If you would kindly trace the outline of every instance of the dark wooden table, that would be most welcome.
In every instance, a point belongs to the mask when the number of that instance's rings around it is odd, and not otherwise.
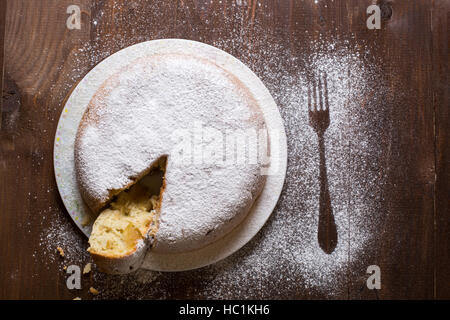
[[[344,44],[356,51],[370,48],[370,56],[364,61],[379,65],[383,86],[389,91],[384,102],[389,124],[376,129],[385,140],[379,161],[386,181],[383,185],[383,208],[387,212],[376,241],[366,248],[363,265],[349,266],[347,283],[333,294],[306,286],[304,282],[280,284],[278,290],[252,287],[252,282],[243,294],[238,282],[226,297],[245,298],[294,298],[385,299],[412,298],[437,299],[450,298],[450,146],[448,142],[450,129],[448,66],[449,14],[450,2],[445,0],[379,1],[382,11],[381,30],[368,30],[366,9],[374,0],[299,1],[217,0],[132,1],[48,0],[0,0],[0,64],[3,70],[0,141],[0,298],[92,298],[87,289],[94,285],[103,295],[96,297],[137,298],[208,298],[201,290],[207,280],[198,271],[162,275],[150,293],[142,282],[134,284],[126,290],[122,289],[134,281],[132,277],[106,277],[95,272],[83,277],[83,289],[75,292],[67,289],[62,266],[71,263],[84,264],[90,260],[85,251],[87,241],[69,218],[57,191],[52,163],[53,141],[57,123],[66,97],[81,78],[102,59],[127,46],[146,40],[165,38],[181,38],[195,40],[215,45],[239,58],[257,73],[275,97],[282,97],[284,89],[267,69],[277,67],[290,74],[309,68],[305,62],[291,67],[289,58],[301,58],[310,55],[316,49],[309,44],[316,39]],[[58,257],[56,251],[43,246],[50,221],[59,225],[66,235],[49,235],[61,241],[71,242],[72,249],[67,247],[67,261]],[[382,288],[375,292],[364,288],[365,268],[370,264],[377,264],[382,272]],[[81,9],[81,29],[68,30],[66,7],[76,3]],[[275,220],[292,200],[286,188],[282,196],[284,200],[275,210]],[[298,154],[289,153],[289,166],[296,166]],[[282,99],[276,98],[283,115],[286,108]],[[253,242],[264,241],[264,232]],[[263,283],[271,284],[270,274]],[[360,274],[363,279],[355,278],[352,274]]]

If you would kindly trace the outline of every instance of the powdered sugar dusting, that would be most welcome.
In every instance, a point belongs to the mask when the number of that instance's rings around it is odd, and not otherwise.
[[[379,87],[380,78],[375,67],[369,69],[364,64],[364,58],[344,45],[338,48],[336,43],[316,42],[315,54],[306,58],[310,64],[309,70],[298,72],[296,76],[284,76],[276,85],[278,89],[272,91],[281,108],[288,137],[289,162],[285,187],[274,216],[260,237],[235,256],[211,267],[211,283],[208,287],[208,294],[217,298],[233,298],[237,286],[243,291],[240,296],[264,298],[283,296],[292,291],[293,296],[300,282],[305,288],[316,290],[327,296],[340,296],[346,292],[348,279],[352,264],[357,263],[383,220],[382,212],[379,208],[383,195],[384,175],[377,169],[381,165],[377,160],[381,156],[378,136],[383,117],[383,110],[377,109],[379,104],[367,105],[361,103],[371,86],[377,86],[381,95],[384,89]],[[317,136],[309,124],[307,108],[307,90],[311,78],[324,73],[328,76],[330,111],[330,125],[325,135],[327,169],[331,201],[338,232],[338,245],[330,256],[320,249],[317,238],[319,203],[319,157]],[[269,278],[272,283],[265,283]]]
[[[89,255],[86,250],[87,248],[87,243],[78,230],[74,230],[73,224],[69,221],[68,216],[59,216],[54,214],[51,207],[48,211],[42,213],[48,218],[42,223],[45,225],[44,232],[40,233],[39,245],[50,263],[58,263],[61,271],[64,265],[65,266],[72,264],[81,264],[89,259]],[[57,250],[57,246],[64,250],[64,258],[62,258]],[[37,261],[35,262],[41,264],[43,261]]]

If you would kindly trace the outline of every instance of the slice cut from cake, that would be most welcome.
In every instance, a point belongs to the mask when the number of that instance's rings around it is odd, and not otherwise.
[[[94,223],[89,242],[90,247],[88,249],[100,270],[112,274],[121,274],[130,272],[138,269],[145,257],[147,247],[151,246],[154,242],[156,233],[158,229],[158,219],[160,208],[160,201],[164,187],[164,179],[159,187],[158,192],[155,192],[155,184],[149,185],[145,183],[145,178],[119,193],[100,213]],[[159,169],[163,171],[165,163],[165,159],[159,160]],[[150,172],[147,176],[152,177],[155,175]]]

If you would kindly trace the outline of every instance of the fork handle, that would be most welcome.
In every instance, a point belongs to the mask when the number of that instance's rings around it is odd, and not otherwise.
[[[331,205],[328,183],[325,156],[324,134],[318,134],[319,142],[320,168],[320,174],[319,178],[320,182],[319,216],[318,233],[318,242],[323,251],[329,254],[333,252],[337,244],[337,230]]]

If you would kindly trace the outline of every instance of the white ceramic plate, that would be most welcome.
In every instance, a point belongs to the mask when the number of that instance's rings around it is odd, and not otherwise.
[[[216,262],[225,258],[238,250],[254,237],[270,216],[279,198],[285,178],[287,162],[287,145],[283,122],[276,104],[266,87],[254,73],[236,58],[217,48],[195,41],[175,39],[164,39],[145,42],[128,47],[108,57],[92,69],[80,82],[72,92],[65,105],[58,123],[54,145],[54,168],[57,185],[66,209],[76,224],[86,236],[90,235],[93,219],[88,208],[84,203],[79,192],[76,181],[74,163],[74,143],[78,125],[87,106],[92,97],[102,83],[113,74],[132,60],[145,56],[157,54],[178,53],[194,55],[211,60],[237,77],[247,86],[257,100],[262,109],[269,132],[271,156],[271,163],[264,189],[244,221],[237,227],[224,237],[201,249],[185,253],[173,254],[159,254],[149,251],[142,267],[148,269],[158,271],[181,271],[199,268]]]

